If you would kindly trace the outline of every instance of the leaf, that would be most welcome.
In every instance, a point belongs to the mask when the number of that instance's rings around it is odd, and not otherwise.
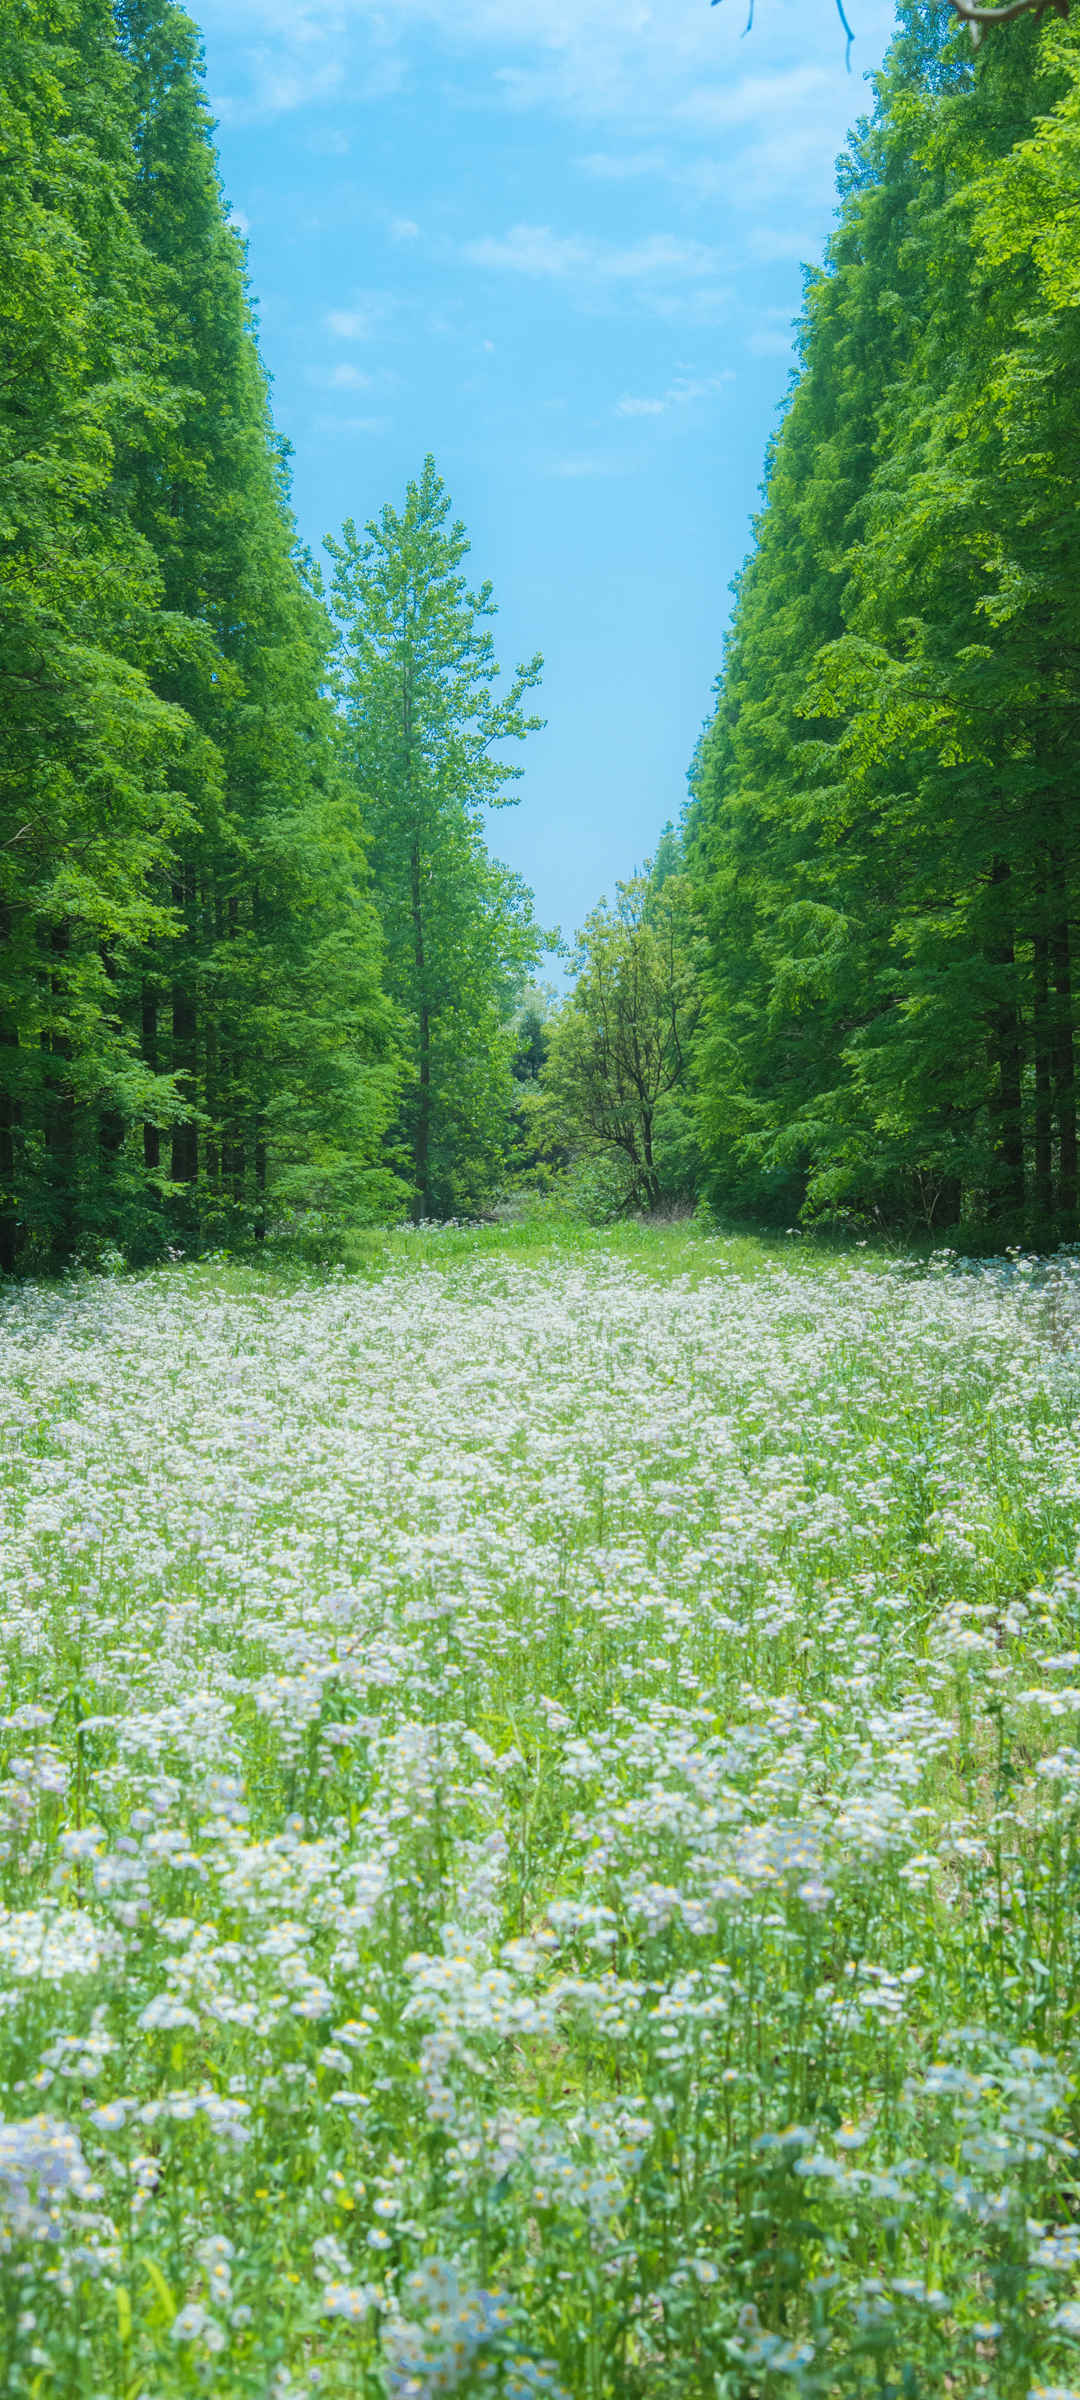
[[[159,2304],[160,2320],[167,2324],[171,2325],[177,2314],[178,2305],[159,2265],[153,2259],[143,2258],[142,2265],[155,2293]]]

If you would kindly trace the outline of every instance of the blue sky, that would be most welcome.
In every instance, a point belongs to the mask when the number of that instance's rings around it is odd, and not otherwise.
[[[819,259],[834,209],[834,163],[891,30],[887,0],[847,0],[856,37],[850,75],[831,0],[761,0],[748,37],[742,0],[420,0],[197,0],[226,190],[247,239],[277,424],[294,444],[295,501],[302,535],[314,547],[349,514],[361,522],[401,494],[430,449],[472,538],[474,578],[494,580],[502,663],[543,651],[545,731],[526,745],[519,803],[492,824],[492,847],[532,883],[541,920],[572,933],[588,909],[651,851],[664,819],[676,814],[720,659],[732,578],[746,553],[767,441],[791,373],[790,325],[801,298],[801,262]]]

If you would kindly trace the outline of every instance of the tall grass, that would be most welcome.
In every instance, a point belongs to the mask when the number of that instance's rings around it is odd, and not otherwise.
[[[0,2389],[13,2400],[298,2400],[298,2395],[564,2394],[582,2400],[803,2394],[1057,2396],[1080,2391],[1077,2027],[1080,2001],[1079,1269],[1074,1261],[923,1264],[713,1241],[674,1227],[593,1238],[518,1229],[376,1238],[354,1272],[285,1280],[222,1266],[11,1293],[0,1309]]]

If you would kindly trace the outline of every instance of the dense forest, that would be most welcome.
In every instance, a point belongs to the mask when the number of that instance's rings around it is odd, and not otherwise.
[[[705,1179],[712,1195],[791,1217],[798,1209],[1043,1241],[1074,1236],[1077,1222],[1076,913],[1080,850],[1078,405],[1080,401],[1080,31],[1075,23],[1020,23],[972,52],[940,10],[909,8],[878,85],[878,107],[842,164],[840,220],[824,267],[808,281],[798,377],[770,459],[755,551],[740,581],[715,714],[700,746],[687,825],[688,861],[708,945],[695,1076]]]
[[[495,697],[487,587],[473,594],[458,573],[468,545],[430,462],[400,513],[334,546],[335,622],[289,517],[287,460],[272,427],[238,238],[219,187],[195,27],[167,0],[21,0],[0,23],[0,317],[0,1268],[255,1237],[299,1217],[473,1208],[504,1172],[512,1125],[515,994],[539,953],[528,894],[488,858],[479,818],[512,773],[487,753],[536,724],[520,707],[539,660]]]
[[[1026,20],[972,51],[945,8],[906,6],[867,121],[841,164],[838,229],[806,292],[799,357],[682,822],[581,931],[565,1000],[535,990],[543,943],[528,890],[489,854],[486,812],[509,800],[539,658],[501,682],[489,630],[492,589],[465,581],[468,541],[430,459],[398,506],[328,541],[328,579],[298,546],[237,237],[220,189],[194,25],[170,0],[16,0],[0,24],[0,456],[0,1270],[244,1240],[347,1219],[472,1213],[517,1182],[600,1213],[681,1202],[790,1222],[819,1218],[1049,1243],[1077,1232],[1076,941],[1080,544],[1074,459],[1080,406],[1080,32],[1074,22]]]

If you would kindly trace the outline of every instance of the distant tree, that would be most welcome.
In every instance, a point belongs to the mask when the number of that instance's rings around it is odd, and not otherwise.
[[[684,1079],[700,1006],[694,928],[685,879],[668,873],[659,884],[646,872],[618,886],[614,909],[602,904],[587,918],[571,961],[577,978],[570,996],[551,1018],[542,1081],[552,1134],[618,1165],[625,1204],[655,1208],[667,1191],[673,1102]]]
[[[514,1048],[510,1063],[514,1089],[511,1117],[513,1138],[511,1166],[514,1177],[531,1174],[535,1170],[566,1162],[561,1153],[556,1161],[545,1138],[545,1110],[541,1079],[548,1052],[548,1029],[553,1003],[552,991],[531,984],[524,987],[514,1019]]]
[[[670,876],[685,872],[685,847],[682,832],[669,818],[663,825],[650,865],[650,880],[655,889],[659,889]]]
[[[502,745],[522,740],[544,722],[522,706],[542,671],[539,656],[519,668],[504,692],[495,689],[500,672],[486,621],[496,613],[490,583],[472,592],[459,571],[470,547],[462,523],[449,523],[450,498],[429,456],[399,511],[388,505],[360,534],[351,519],[326,547],[333,562],[332,593],[341,629],[341,676],[353,769],[371,827],[374,880],[387,954],[389,986],[403,1025],[405,1072],[398,1135],[416,1217],[443,1215],[480,1203],[497,1181],[511,1141],[513,1009],[542,946],[526,886],[489,856],[482,831],[486,808],[506,806],[521,769],[502,756]]]
[[[539,1080],[547,1053],[547,1026],[548,1008],[544,999],[531,991],[525,991],[514,1022],[515,1046],[511,1062],[511,1073],[518,1084],[535,1083]]]

